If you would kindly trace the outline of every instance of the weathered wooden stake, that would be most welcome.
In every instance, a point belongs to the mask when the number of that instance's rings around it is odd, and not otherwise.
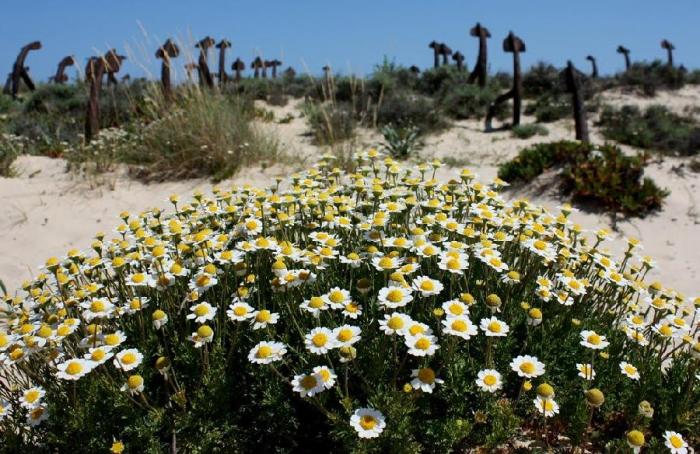
[[[284,72],[284,77],[290,79],[294,79],[296,76],[296,72],[290,65]]]
[[[184,67],[186,71],[187,77],[190,82],[194,82],[194,77],[195,71],[199,76],[199,68],[197,64],[192,62],[191,62],[184,64]]]
[[[596,58],[591,55],[589,55],[585,58],[591,62],[592,68],[591,76],[592,78],[596,78],[599,76]]]
[[[255,58],[251,64],[251,67],[254,71],[254,78],[259,78],[260,76],[260,70],[263,69],[264,71],[264,62],[259,56]]]
[[[122,62],[126,60],[126,56],[120,55],[118,54],[116,49],[111,49],[105,54],[104,59],[104,70],[107,76],[108,81],[108,85],[117,85],[118,83],[117,79],[115,75],[120,71]]]
[[[589,135],[585,108],[584,105],[584,96],[580,79],[580,72],[576,69],[571,61],[567,61],[567,66],[563,72],[563,76],[566,85],[567,91],[572,94],[572,101],[574,118],[575,122],[576,140],[584,142],[589,142]]]
[[[434,57],[434,68],[438,68],[440,65],[439,57],[440,55],[441,44],[435,41],[431,41],[428,47],[432,49],[433,49]]]
[[[476,26],[471,29],[470,35],[479,38],[479,50],[476,64],[468,79],[469,84],[474,83],[474,81],[478,79],[478,83],[480,87],[485,87],[486,83],[488,67],[487,66],[487,39],[491,37],[490,33],[487,28],[481,26],[481,25],[478,21]]]
[[[272,68],[271,75],[271,76],[274,80],[277,76],[277,67],[283,64],[280,60],[279,60],[275,59],[270,61],[265,62],[267,66]]]
[[[35,41],[23,46],[16,59],[11,73],[8,78],[10,83],[5,85],[4,92],[11,95],[15,99],[19,91],[20,80],[23,81],[30,91],[34,90],[35,86],[28,72],[28,68],[24,64],[29,52],[33,50],[38,50],[42,48],[42,45],[40,41]]]
[[[238,58],[233,62],[232,67],[232,69],[235,73],[235,81],[240,81],[241,79],[241,73],[245,68],[245,63],[239,58]]]
[[[661,41],[661,47],[667,51],[667,64],[669,67],[673,67],[673,51],[675,47],[671,42],[665,39]]]
[[[88,59],[85,71],[86,80],[89,84],[90,88],[86,114],[85,129],[85,143],[88,144],[98,135],[100,127],[100,114],[99,99],[102,86],[102,80],[105,73],[106,66],[104,57],[92,57]]]
[[[625,71],[629,70],[630,66],[630,60],[629,53],[630,55],[630,50],[621,45],[617,47],[617,53],[623,54],[624,55],[625,63]]]
[[[164,97],[169,101],[172,97],[172,93],[170,71],[171,59],[179,56],[180,50],[178,46],[169,38],[156,52],[155,57],[162,60],[161,67],[161,80]]]
[[[205,85],[210,88],[213,88],[214,84],[213,77],[208,66],[208,50],[215,45],[215,41],[212,37],[207,36],[196,44],[195,47],[200,49],[200,52],[198,60],[198,72],[200,85]]]
[[[504,52],[513,53],[513,87],[507,92],[499,96],[489,107],[486,119],[486,131],[492,130],[492,120],[498,105],[512,98],[513,100],[513,116],[512,127],[520,125],[520,120],[522,101],[522,82],[520,60],[520,53],[526,51],[526,47],[523,41],[511,31],[503,42],[503,48]]]
[[[451,48],[444,43],[441,44],[441,49],[440,49],[442,57],[442,64],[446,66],[447,65],[449,64],[448,59],[449,56],[453,53]]]
[[[413,65],[409,67],[409,71],[414,75],[416,76],[420,74],[421,71],[419,67],[415,65]]]
[[[219,50],[219,67],[218,76],[220,85],[224,85],[228,80],[228,75],[226,74],[225,59],[225,53],[226,49],[231,47],[231,42],[223,38],[216,46]]]
[[[453,54],[452,59],[456,62],[456,66],[459,71],[463,71],[464,69],[464,62],[465,58],[463,54],[458,51]]]

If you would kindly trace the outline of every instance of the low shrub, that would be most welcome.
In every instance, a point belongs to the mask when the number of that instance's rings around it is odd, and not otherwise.
[[[356,123],[353,112],[348,105],[340,103],[330,102],[320,103],[311,101],[304,103],[303,112],[314,139],[314,143],[321,145],[330,145],[347,140],[353,137],[355,133]]]
[[[654,105],[642,110],[635,106],[626,105],[618,109],[608,106],[602,110],[597,124],[606,138],[621,143],[645,149],[652,150],[674,155],[687,156],[697,155],[700,150],[700,125],[692,118],[678,115],[670,111],[664,106]]]
[[[389,153],[392,157],[399,158],[406,158],[412,155],[421,145],[419,137],[420,134],[418,128],[410,124],[396,127],[389,125],[385,126],[381,130],[384,140],[383,146]]]
[[[669,67],[666,63],[659,60],[656,60],[650,63],[646,62],[636,62],[631,65],[629,69],[616,75],[615,80],[616,85],[626,88],[634,89],[647,96],[654,96],[659,89],[680,89],[685,83],[685,72],[679,67]]]
[[[540,61],[533,65],[522,75],[523,95],[526,98],[539,98],[545,95],[554,96],[564,93],[564,88],[560,74],[561,70],[550,64]]]
[[[534,145],[521,151],[517,157],[499,167],[499,178],[512,183],[528,183],[547,170],[560,169],[560,185],[564,191],[571,194],[577,202],[591,202],[607,210],[622,213],[629,216],[643,216],[661,207],[663,200],[669,193],[665,190],[660,188],[649,178],[642,178],[646,159],[645,155],[637,156],[625,156],[619,148],[611,145],[595,146],[585,143],[565,141]]]
[[[573,109],[571,104],[569,95],[553,95],[545,94],[526,104],[524,111],[525,114],[534,116],[538,123],[549,123],[557,121],[564,118],[571,117]]]
[[[427,134],[439,131],[445,128],[448,124],[441,114],[434,100],[425,96],[410,94],[395,94],[384,97],[377,106],[374,121],[377,126],[393,125],[398,126],[406,126],[411,125],[417,128],[421,134]]]
[[[468,171],[444,184],[430,178],[438,163],[407,169],[373,151],[361,153],[358,170],[349,175],[326,164],[292,177],[287,186],[258,189],[242,187],[195,194],[190,202],[172,195],[170,209],[151,209],[137,215],[124,212],[112,238],[99,233],[89,249],[47,259],[43,272],[16,296],[3,297],[0,324],[0,452],[106,452],[112,446],[138,452],[463,452],[470,449],[515,451],[524,444],[531,450],[622,452],[629,442],[656,447],[671,440],[697,446],[699,414],[697,320],[684,321],[684,313],[692,303],[675,291],[644,279],[654,262],[640,253],[638,241],[629,239],[620,259],[608,254],[607,231],[594,232],[595,241],[586,241],[568,205],[555,214],[521,200],[504,203],[497,191],[501,184],[483,185]]]
[[[495,100],[499,94],[497,85],[490,84],[483,88],[475,84],[463,84],[461,85],[452,86],[440,93],[438,104],[443,111],[452,118],[461,119],[475,118],[480,119],[485,117],[489,107]],[[507,112],[507,105],[501,104],[497,113],[499,118]]]
[[[29,141],[24,137],[6,133],[0,133],[0,177],[12,177],[16,176],[16,170],[13,164],[16,158],[26,150],[29,146]]]
[[[522,124],[512,128],[511,131],[512,136],[521,139],[528,139],[536,135],[545,136],[549,134],[548,128],[538,124],[528,124],[522,125]]]

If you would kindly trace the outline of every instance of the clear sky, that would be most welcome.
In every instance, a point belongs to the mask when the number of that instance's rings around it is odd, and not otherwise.
[[[33,77],[44,80],[55,71],[56,65],[63,56],[75,55],[82,68],[87,57],[114,47],[128,55],[121,74],[129,73],[133,76],[158,73],[159,63],[152,57],[157,45],[168,37],[179,39],[187,47],[206,35],[219,39],[225,37],[234,44],[229,50],[227,67],[239,55],[248,65],[255,55],[278,59],[302,72],[320,73],[323,65],[330,64],[337,72],[366,74],[386,55],[407,66],[415,64],[423,68],[432,65],[432,51],[426,46],[432,40],[442,41],[465,54],[469,65],[473,67],[478,42],[467,33],[477,20],[491,30],[489,53],[491,71],[510,70],[510,56],[501,51],[501,41],[511,29],[525,41],[528,52],[521,57],[525,66],[544,59],[560,67],[569,58],[582,69],[590,68],[585,56],[591,53],[597,57],[601,73],[615,72],[623,67],[623,58],[614,51],[619,43],[630,48],[632,60],[666,58],[658,43],[664,37],[676,45],[675,60],[689,67],[700,67],[700,0],[591,0],[579,2],[568,0],[458,0],[442,1],[408,0],[399,1],[367,0],[344,1],[296,0],[243,1],[125,0],[110,1],[90,0],[39,0],[11,2],[3,0],[0,38],[0,71],[9,72],[20,47],[34,39],[43,42],[43,50],[31,53],[26,63]]]

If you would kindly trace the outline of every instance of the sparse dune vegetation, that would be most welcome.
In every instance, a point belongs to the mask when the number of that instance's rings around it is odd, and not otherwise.
[[[143,31],[161,74],[127,77],[121,67],[135,56],[114,48],[87,59],[73,82],[64,72],[80,59],[65,56],[49,82],[33,81],[27,65],[43,51],[38,40],[21,47],[0,99],[0,245],[0,453],[31,452],[191,453],[266,452],[413,453],[539,452],[692,453],[700,447],[700,256],[695,246],[700,229],[700,71],[680,66],[673,42],[660,41],[667,60],[644,61],[618,42],[609,49],[626,69],[612,75],[590,54],[585,69],[541,60],[528,39],[476,22],[461,50],[434,40],[420,50],[432,67],[405,66],[387,55],[364,76],[332,69],[298,71],[281,56],[238,57],[235,41],[207,36],[188,44],[172,38],[156,43]],[[489,65],[494,52],[507,54],[510,72],[494,72]]]

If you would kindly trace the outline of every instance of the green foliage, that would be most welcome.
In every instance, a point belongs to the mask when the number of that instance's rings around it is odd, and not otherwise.
[[[448,125],[440,113],[435,102],[431,98],[419,95],[409,94],[395,94],[384,97],[378,106],[375,115],[375,121],[378,126],[390,125],[403,126],[412,125],[416,127],[422,135],[442,130]]]
[[[539,98],[546,94],[552,96],[563,93],[564,89],[560,74],[561,70],[550,64],[540,61],[530,67],[522,76],[523,94],[525,98]]]
[[[589,201],[605,209],[631,216],[643,216],[650,212],[660,208],[667,191],[658,187],[650,178],[643,178],[643,172],[646,156],[625,156],[618,147],[607,145],[599,147],[584,143],[563,141],[536,145],[522,150],[516,158],[500,166],[499,177],[512,183],[527,183],[547,170],[554,168],[561,168],[560,183],[563,190],[570,192],[575,200],[582,202]]]
[[[16,175],[16,172],[13,164],[16,158],[21,154],[25,153],[27,149],[31,146],[31,142],[24,137],[0,132],[0,177],[12,177]]]
[[[536,135],[545,136],[549,134],[548,129],[542,125],[536,124],[522,124],[511,128],[511,134],[515,137],[521,139],[528,139]]]
[[[533,115],[538,123],[548,123],[557,121],[563,118],[572,117],[572,108],[569,95],[557,95],[545,94],[536,98],[533,102],[529,102],[524,109],[524,113],[528,115]]]
[[[394,158],[406,158],[412,155],[420,147],[419,130],[414,126],[409,124],[395,127],[391,125],[387,125],[380,130],[384,138],[384,146]]]
[[[482,88],[475,84],[461,84],[459,85],[449,86],[440,92],[438,104],[443,111],[452,118],[460,119],[475,118],[483,118],[486,114],[490,105],[493,103],[499,94],[497,85],[489,83],[486,87]],[[498,117],[508,111],[505,104],[501,104],[497,113]]]
[[[321,145],[330,145],[344,141],[353,137],[355,133],[356,121],[352,112],[347,104],[336,103],[332,102],[324,103],[308,102],[303,105],[303,112],[314,139],[314,143]]]
[[[700,150],[700,125],[693,118],[680,116],[668,110],[665,106],[655,105],[649,107],[642,111],[638,107],[626,105],[619,109],[607,106],[603,110],[597,124],[606,138],[625,144],[645,149],[659,151],[669,154],[684,156],[696,155]]]
[[[669,67],[666,63],[659,60],[656,60],[650,63],[644,62],[636,62],[632,64],[628,70],[620,73],[615,76],[615,84],[619,86],[637,89],[646,96],[654,96],[659,89],[680,89],[685,83],[685,72],[677,66]]]

